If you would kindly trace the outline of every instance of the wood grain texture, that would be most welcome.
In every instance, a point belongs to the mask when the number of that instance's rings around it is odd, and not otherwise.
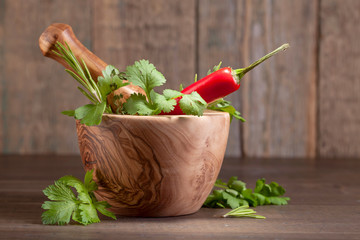
[[[94,1],[93,10],[93,43],[94,51],[104,60],[122,69],[140,59],[147,59],[155,65],[159,71],[163,73],[167,80],[167,82],[164,87],[169,88],[178,89],[180,83],[187,85],[193,81],[195,72],[195,0],[175,0],[171,1],[163,0],[141,0],[137,1],[125,0],[107,0],[103,1]]]
[[[113,206],[111,210],[116,213],[127,216],[175,216],[193,213],[199,210],[211,190],[220,170],[224,155],[229,131],[229,114],[220,112],[211,111],[206,113],[202,117],[192,116],[148,116],[104,115],[101,125],[91,127],[81,124],[77,120],[77,129],[81,156],[86,170],[95,169],[94,179],[99,185],[96,195],[99,200],[106,200]]]
[[[177,217],[159,218],[119,217],[116,221],[100,215],[101,223],[92,224],[85,227],[72,223],[65,226],[46,226],[41,224],[41,215],[43,211],[40,206],[46,199],[41,190],[62,176],[71,174],[81,179],[85,176],[79,156],[56,156],[52,155],[34,156],[11,156],[0,156],[0,164],[2,172],[0,176],[0,239],[24,239],[28,240],[49,239],[84,239],[88,240],[97,239],[175,239],[278,239],[282,240],[297,239],[319,240],[360,239],[359,216],[360,207],[358,202],[360,191],[358,184],[360,165],[359,159],[317,159],[316,164],[310,159],[252,159],[226,158],[220,173],[221,179],[225,180],[232,176],[236,176],[248,183],[249,188],[253,188],[256,180],[262,177],[269,181],[276,181],[283,185],[287,191],[286,195],[292,198],[287,206],[262,206],[254,208],[260,214],[266,216],[265,220],[246,218],[220,218],[229,209],[212,209],[202,208],[195,214]]]
[[[222,67],[231,66],[235,68],[239,68],[244,66],[241,56],[243,52],[242,47],[245,25],[243,20],[245,12],[244,1],[228,0],[223,1],[209,0],[200,0],[198,8],[198,39],[197,48],[198,56],[197,60],[198,70],[198,80],[206,75],[208,70],[222,61]],[[234,120],[231,124],[227,150],[226,152],[227,156],[241,156],[241,142],[240,121]],[[226,99],[232,102],[235,107],[241,111],[241,100],[240,91],[230,95]]]
[[[360,19],[360,2],[355,0],[339,1],[328,0],[330,1],[321,1],[321,32],[319,62],[319,137],[319,156],[360,156],[360,150],[359,146],[360,142],[360,77],[360,48],[359,41],[360,31],[359,27]]]
[[[250,72],[242,81],[242,94],[243,114],[248,121],[243,128],[244,153],[248,156],[287,156],[291,157],[308,156],[315,156],[316,130],[316,69],[317,5],[317,1],[288,1],[284,0],[266,1],[246,1],[246,17],[245,22],[246,26],[243,49],[243,54],[245,65],[249,64],[287,41],[292,46],[286,53],[277,55]]]
[[[65,22],[72,25],[79,39],[88,47],[91,42],[90,25],[83,24],[90,21],[90,10],[89,1],[75,1],[70,0],[60,1],[25,0],[12,1],[4,0],[0,11],[5,14],[1,16],[2,36],[2,50],[0,54],[2,68],[1,77],[2,92],[1,97],[2,124],[0,128],[2,133],[1,144],[2,152],[7,153],[73,153],[78,151],[73,120],[61,115],[60,112],[86,103],[86,98],[80,95],[75,86],[75,82],[64,72],[64,68],[58,64],[43,57],[38,47],[38,39],[43,30],[53,22]]]

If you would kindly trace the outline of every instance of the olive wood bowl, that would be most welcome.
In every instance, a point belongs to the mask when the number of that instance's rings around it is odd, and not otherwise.
[[[228,113],[213,111],[206,111],[202,117],[183,115],[155,116],[137,116],[104,114],[101,125],[95,126],[87,126],[82,124],[77,120],[76,125],[81,156],[85,170],[95,169],[92,177],[98,185],[98,189],[95,193],[97,199],[101,201],[106,200],[112,207],[110,211],[123,216],[159,217],[184,215],[193,213],[199,210],[210,192],[218,176],[223,160],[227,143],[230,122]]]

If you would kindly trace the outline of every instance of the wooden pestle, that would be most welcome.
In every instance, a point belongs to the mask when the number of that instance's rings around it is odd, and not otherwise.
[[[102,70],[104,70],[108,64],[107,64],[85,47],[77,38],[74,33],[72,29],[69,25],[61,23],[53,23],[42,33],[39,39],[39,45],[42,52],[44,56],[51,58],[58,62],[62,64],[65,68],[70,69],[69,65],[60,57],[55,54],[52,50],[56,50],[55,43],[59,42],[65,45],[65,41],[69,45],[75,56],[79,61],[83,59],[87,66],[93,79],[97,82],[97,78],[102,75]],[[141,93],[145,95],[143,90],[139,87],[131,84],[120,88],[113,93],[108,96],[107,100],[111,107],[115,113],[118,107],[129,98],[132,93]],[[123,97],[113,101],[113,95],[122,95]]]

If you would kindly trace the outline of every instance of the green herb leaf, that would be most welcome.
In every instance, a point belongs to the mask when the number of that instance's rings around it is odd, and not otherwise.
[[[152,64],[147,60],[139,60],[141,61],[136,61],[133,66],[128,66],[126,69],[126,76],[128,80],[129,81],[138,86],[142,88],[147,94],[148,95],[153,88],[159,86],[163,85],[166,81],[165,77],[160,72],[156,70],[155,66]]]
[[[227,183],[224,182],[219,179],[216,181],[214,187],[220,188],[223,190],[214,190],[212,194],[210,194],[204,203],[204,206],[213,208],[216,207],[223,206],[232,208],[236,208],[240,206],[250,206],[267,205],[271,204],[276,205],[285,205],[291,199],[287,197],[282,197],[285,192],[284,188],[274,181],[269,184],[265,184],[265,179],[261,179],[257,180],[255,190],[245,188],[247,184],[237,179],[237,177],[231,177]]]
[[[84,183],[80,180],[72,176],[65,176],[54,182],[54,185],[49,186],[43,190],[44,194],[52,201],[45,201],[41,208],[46,210],[42,215],[42,220],[43,224],[57,224],[62,225],[70,222],[70,218],[84,225],[87,225],[93,223],[100,222],[97,212],[98,209],[103,214],[112,218],[116,219],[115,215],[107,210],[105,209],[111,207],[108,203],[103,201],[99,202],[96,199],[93,192],[98,187],[92,179],[93,170],[86,173],[84,180]],[[77,196],[72,192],[71,187],[75,188],[77,192]]]
[[[183,96],[184,94],[178,91],[170,89],[166,89],[163,92],[163,96],[164,94],[165,98],[169,100],[169,99],[173,99]]]
[[[99,76],[97,84],[101,93],[103,99],[106,99],[107,95],[121,87],[125,86],[130,84],[128,82],[124,82],[124,73],[122,73],[112,65],[108,65],[102,72],[103,76]]]
[[[202,116],[204,110],[206,109],[207,105],[206,101],[196,92],[192,92],[191,94],[184,94],[179,102],[179,105],[181,109],[185,114],[192,115]]]
[[[68,116],[73,116],[71,117],[75,116],[75,110],[65,110],[67,111],[62,111],[61,113]]]
[[[102,103],[94,104],[88,104],[80,107],[75,110],[75,118],[81,120],[80,122],[89,126],[95,125],[99,125],[101,123],[102,117],[103,114],[106,108],[106,102],[100,102]]]
[[[106,209],[111,207],[111,205],[110,205],[105,201],[98,201],[100,202],[95,202],[94,204],[97,210],[104,215],[107,216],[116,220],[116,216],[111,212]]]
[[[148,102],[145,95],[139,94],[132,94],[123,105],[124,111],[128,114],[133,115],[137,114],[142,115],[152,115],[153,113],[156,109],[156,107]]]
[[[153,103],[156,104],[156,108],[158,112],[154,112],[153,114],[155,115],[160,113],[162,111],[166,113],[171,112],[174,108],[176,104],[177,103],[175,99],[173,99],[167,95],[167,96],[159,94],[152,90],[150,94],[151,98]],[[168,95],[168,92],[167,93]]]
[[[210,104],[209,104],[207,108],[212,110],[219,111],[228,112],[230,116],[230,120],[231,122],[233,118],[235,118],[243,122],[245,122],[245,120],[242,116],[241,118],[241,113],[238,111],[232,106],[230,101],[227,101],[223,99],[220,99],[216,101]]]
[[[42,206],[43,209],[47,210],[42,215],[42,220],[43,224],[54,224],[63,225],[69,223],[72,213],[75,209],[77,204],[73,201],[59,201],[55,202],[45,201],[43,205]]]

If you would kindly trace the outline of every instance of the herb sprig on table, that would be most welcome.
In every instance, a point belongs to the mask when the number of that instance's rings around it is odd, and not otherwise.
[[[84,183],[80,180],[72,176],[65,176],[56,181],[53,185],[48,186],[43,192],[51,201],[45,201],[41,208],[46,210],[42,215],[42,220],[43,224],[54,224],[63,225],[69,223],[71,219],[83,225],[100,222],[97,212],[98,211],[104,215],[114,219],[116,219],[115,215],[106,208],[112,207],[105,201],[97,201],[93,192],[97,189],[97,185],[92,178],[93,170],[87,172],[84,179]],[[71,188],[75,188],[77,195],[75,195]]]
[[[289,197],[282,197],[285,193],[285,189],[276,182],[271,182],[270,184],[266,184],[264,178],[257,180],[255,189],[246,188],[246,183],[239,180],[235,176],[230,178],[228,182],[226,183],[219,179],[215,183],[214,187],[221,189],[214,190],[212,194],[210,194],[204,203],[205,208],[206,207],[214,208],[218,207],[225,208],[230,208],[234,209],[243,206],[250,206],[255,207],[259,205],[286,205],[290,199]]]

